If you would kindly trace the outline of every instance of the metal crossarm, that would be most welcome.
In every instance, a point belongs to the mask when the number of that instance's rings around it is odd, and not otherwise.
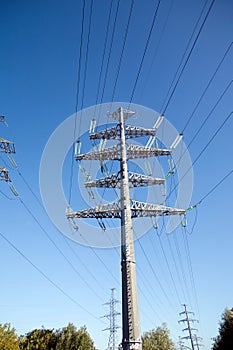
[[[154,178],[150,176],[145,175],[132,172],[129,172],[128,175],[129,185],[132,189],[132,187],[137,187],[155,185],[160,185],[165,183],[165,179],[158,178]],[[113,174],[100,179],[86,182],[85,185],[87,187],[91,187],[110,188],[119,188],[120,186],[120,181],[121,175],[119,171],[117,174]]]
[[[175,215],[183,215],[187,212],[182,209],[178,209],[165,206],[141,202],[132,200],[130,205],[131,215],[132,218],[141,217],[162,216]],[[76,212],[71,211],[66,214],[67,218],[121,218],[121,210],[120,201],[114,202],[102,205],[96,206],[95,208],[91,208]]]
[[[0,138],[0,151],[7,153],[16,153],[14,143],[10,141],[6,140],[2,138]]]
[[[182,209],[178,209],[165,206],[161,205],[147,203],[136,201],[132,200],[134,201],[131,201],[131,217],[134,218],[138,217],[159,216],[180,215],[184,215],[186,211]]]
[[[127,159],[146,158],[160,156],[166,156],[171,154],[172,152],[171,150],[155,148],[148,148],[143,146],[133,145],[131,144],[126,147],[127,151]],[[76,155],[74,159],[79,160],[121,160],[120,155],[120,149],[119,145],[116,145],[111,147],[103,149],[104,150],[91,152],[84,154]]]
[[[141,127],[127,125],[125,129],[125,135],[126,139],[139,137],[150,136],[155,136],[156,134],[156,130],[154,129],[148,129]]]
[[[69,211],[66,215],[67,218],[98,218],[120,218],[120,203],[118,202],[112,202],[114,203],[109,203],[105,205],[101,205],[94,207],[96,208],[91,208],[84,210],[76,212]]]
[[[127,146],[127,158],[129,159],[142,158],[146,158],[160,156],[167,156],[171,154],[172,152],[171,150],[154,148],[148,148],[143,146],[132,145],[132,144]]]
[[[140,137],[147,136],[155,136],[156,134],[156,130],[154,129],[148,129],[140,127],[127,125],[125,128],[125,138],[127,139]],[[117,124],[117,125],[111,128],[106,129],[95,133],[91,133],[90,135],[90,139],[116,139],[120,139],[120,124]]]
[[[10,172],[5,168],[1,168],[0,166],[0,180],[3,180],[7,182],[11,182],[11,181],[8,174]]]
[[[82,154],[75,156],[76,161],[77,160],[108,160],[110,159],[119,160],[120,157],[119,152],[119,145],[118,145],[107,148],[103,149],[105,150],[91,152],[84,154]]]
[[[89,135],[90,139],[118,139],[120,136],[120,131],[119,124],[117,124],[117,125],[111,128],[106,129],[95,133],[92,133]]]

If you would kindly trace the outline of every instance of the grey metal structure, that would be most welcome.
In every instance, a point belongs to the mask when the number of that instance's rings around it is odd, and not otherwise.
[[[109,339],[108,344],[108,350],[117,350],[116,338],[117,330],[117,329],[121,328],[117,325],[117,316],[121,314],[118,311],[117,313],[117,309],[116,305],[120,302],[116,299],[115,298],[115,288],[112,288],[111,291],[111,296],[110,301],[104,304],[105,305],[109,305],[110,309],[110,312],[107,314],[102,317],[104,317],[109,319],[110,325],[108,328],[104,329],[104,331],[110,331]]]
[[[1,168],[0,166],[0,180],[3,180],[7,182],[11,182],[11,181],[8,174],[9,174],[9,171],[5,168]]]
[[[148,129],[125,125],[126,120],[135,113],[121,107],[109,116],[117,121],[117,125],[106,130],[90,134],[90,139],[115,139],[119,140],[119,144],[84,154],[79,154],[75,156],[76,160],[97,160],[101,161],[108,160],[116,160],[120,161],[120,170],[117,174],[109,175],[104,178],[86,183],[86,187],[102,187],[119,188],[120,192],[120,197],[119,201],[75,212],[69,207],[66,214],[67,218],[73,219],[78,218],[95,218],[99,219],[108,218],[119,218],[121,221],[121,259],[122,281],[122,346],[123,350],[141,350],[142,348],[140,325],[136,276],[136,266],[134,252],[134,244],[132,222],[132,218],[154,216],[179,215],[185,214],[185,210],[172,208],[161,205],[145,203],[131,200],[129,190],[130,186],[134,187],[158,184],[163,184],[165,180],[130,172],[128,170],[127,162],[129,159],[153,157],[167,155],[171,155],[171,150],[167,150],[129,144],[126,144],[126,140],[135,137],[149,136],[153,138],[156,134],[156,129]]]
[[[8,154],[12,153],[16,153],[14,143],[0,137],[0,152],[3,152]],[[0,180],[3,180],[7,182],[11,182],[11,180],[9,177],[9,171],[4,167],[0,167]],[[2,122],[6,124],[6,120],[5,116],[1,115],[0,118],[0,122]]]
[[[187,305],[185,304],[183,304],[184,308],[184,311],[179,314],[181,315],[185,315],[185,318],[178,321],[180,323],[186,323],[187,325],[187,327],[182,330],[184,331],[188,331],[188,334],[190,335],[182,337],[181,340],[183,339],[190,340],[191,344],[191,349],[194,350],[196,346],[198,350],[201,345],[200,343],[199,345],[199,340],[202,340],[202,338],[197,336],[196,334],[192,334],[193,331],[197,331],[197,329],[196,328],[192,328],[191,325],[192,322],[198,322],[198,320],[191,318],[190,319],[190,315],[194,315],[194,313],[190,311],[187,310]]]

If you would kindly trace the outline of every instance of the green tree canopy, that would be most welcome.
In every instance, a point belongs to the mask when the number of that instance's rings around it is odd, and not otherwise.
[[[23,350],[29,350],[27,349],[34,350],[54,350],[56,349],[57,337],[53,330],[43,328],[41,329],[36,329],[28,333],[24,336],[20,338],[20,349]]]
[[[175,346],[171,339],[170,338],[170,333],[168,329],[166,324],[164,322],[161,327],[157,327],[157,329],[154,329],[150,331],[144,333],[142,337],[142,349],[145,350],[175,350]]]
[[[219,334],[216,338],[213,346],[213,350],[232,350],[233,348],[233,309],[225,309],[225,310],[222,316],[222,321],[221,319],[219,330]]]
[[[78,329],[70,322],[67,326],[55,331],[53,330],[43,328],[41,329],[36,329],[28,333],[25,336],[21,336],[19,341],[21,350],[77,350],[95,350],[93,342],[85,326]],[[0,346],[0,350],[16,350],[12,348],[2,349]]]
[[[6,324],[0,324],[0,349],[3,350],[19,350],[18,337],[16,333],[14,328],[11,327],[9,323],[4,323]]]
[[[94,350],[95,348],[90,336],[85,326],[80,328],[79,330],[71,323],[70,322],[67,326],[58,331],[58,336],[57,349],[55,350]]]

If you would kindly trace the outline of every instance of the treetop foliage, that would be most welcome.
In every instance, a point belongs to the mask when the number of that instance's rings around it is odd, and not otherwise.
[[[0,324],[0,349],[3,350],[19,350],[18,337],[14,328],[11,328],[10,324],[8,323],[4,323],[6,324]]]
[[[144,333],[142,337],[142,349],[145,350],[175,350],[175,346],[171,339],[170,338],[170,333],[166,324],[164,323],[163,322],[162,326],[152,330]]]
[[[230,309],[226,308],[222,316],[222,318],[220,322],[219,330],[219,334],[215,339],[215,341],[213,345],[213,350],[232,350],[233,348],[233,309]]]

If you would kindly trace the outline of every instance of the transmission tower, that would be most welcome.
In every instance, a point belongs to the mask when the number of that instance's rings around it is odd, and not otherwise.
[[[0,137],[0,151],[8,154],[13,153],[15,153],[15,147],[13,142],[7,140]],[[4,167],[0,167],[0,180],[3,180],[7,182],[11,182],[10,178],[9,177],[9,171]],[[0,116],[0,122],[2,122],[6,124],[5,116]]]
[[[110,325],[108,328],[104,329],[105,332],[106,330],[110,331],[110,334],[108,344],[108,350],[116,350],[116,339],[117,329],[120,328],[117,324],[117,320],[116,319],[119,314],[120,316],[120,314],[117,310],[116,305],[120,302],[116,299],[115,298],[115,288],[112,288],[111,291],[111,297],[109,302],[104,304],[105,305],[109,305],[110,309],[110,313],[102,317],[104,317],[109,319]]]
[[[142,348],[138,302],[138,298],[136,278],[136,266],[134,254],[134,245],[132,223],[132,218],[143,217],[177,215],[184,215],[186,210],[172,208],[156,204],[150,204],[133,200],[130,199],[129,186],[134,187],[162,184],[166,180],[134,173],[128,171],[127,161],[130,159],[171,155],[171,150],[147,147],[130,144],[126,144],[126,139],[148,136],[155,138],[156,133],[156,129],[147,129],[140,127],[125,125],[126,120],[136,113],[120,107],[117,111],[108,116],[117,121],[117,125],[105,130],[90,134],[90,140],[102,139],[107,140],[111,139],[120,140],[118,144],[111,147],[83,154],[75,155],[76,160],[98,160],[102,162],[106,160],[118,160],[120,163],[120,171],[116,174],[109,175],[94,181],[87,182],[85,187],[93,187],[116,188],[120,189],[120,200],[114,202],[80,211],[74,212],[68,206],[66,215],[68,219],[83,218],[94,218],[98,219],[109,218],[119,218],[121,221],[121,260],[122,282],[122,346],[123,350],[141,350]]]
[[[190,319],[190,315],[194,315],[194,313],[190,311],[187,310],[187,305],[183,303],[184,309],[185,310],[178,315],[182,316],[180,315],[185,315],[185,318],[178,321],[180,323],[182,322],[187,324],[187,328],[184,328],[183,331],[188,331],[188,336],[183,337],[180,339],[183,339],[190,340],[191,344],[191,349],[194,350],[195,348],[195,347],[199,350],[202,345],[198,342],[203,339],[195,334],[192,334],[193,331],[197,331],[197,329],[191,327],[191,323],[195,322],[199,322],[198,320],[191,318]],[[187,347],[183,345],[183,348],[187,348]]]

